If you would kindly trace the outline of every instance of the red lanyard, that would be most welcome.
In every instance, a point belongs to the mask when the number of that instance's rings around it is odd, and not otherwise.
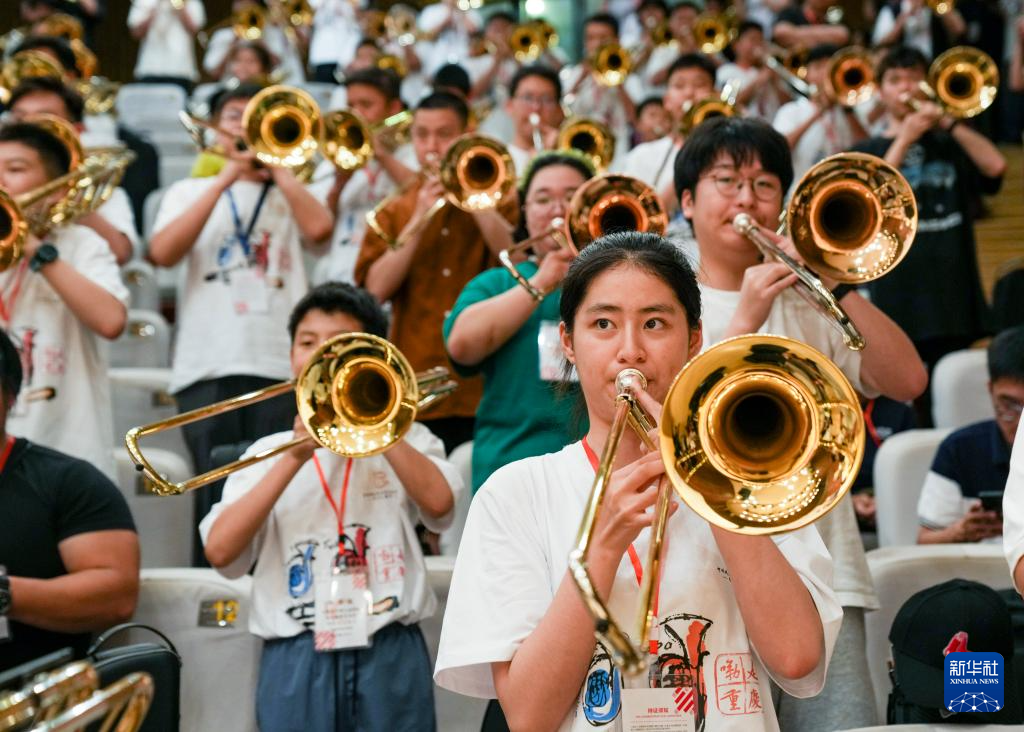
[[[20,292],[21,288],[27,269],[27,260],[23,258],[18,268],[13,277],[9,282],[9,286],[0,297],[0,320],[2,320],[3,324],[9,326],[13,319],[14,307]]]
[[[15,438],[9,434],[6,439],[6,443],[2,453],[0,456],[0,474],[2,474],[15,443]]]
[[[381,170],[376,170],[373,162],[372,161],[364,167],[363,170],[367,180],[367,189],[370,202],[375,201],[376,197],[376,184]]]
[[[631,563],[639,586],[642,585],[643,575],[643,566],[634,545],[631,543],[627,551]],[[599,466],[600,461],[598,456],[589,445],[585,436],[581,443],[595,473]],[[660,577],[654,592],[653,613],[656,619],[658,613],[658,609],[660,594]],[[654,638],[649,640],[649,652],[653,655],[657,655],[658,649],[658,640]]]
[[[347,458],[341,491],[338,504],[334,500],[320,462],[314,453],[313,461],[325,495],[337,518],[339,543],[338,550],[339,555],[343,552],[342,541],[344,534],[344,516],[346,508],[348,487],[353,463],[353,458]]]
[[[875,405],[875,399],[871,399],[867,403],[864,410],[865,423],[868,433],[877,447],[880,447],[882,440],[873,421],[873,409]]]

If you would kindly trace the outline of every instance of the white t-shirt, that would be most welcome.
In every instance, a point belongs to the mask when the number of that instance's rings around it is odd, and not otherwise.
[[[571,111],[573,115],[595,118],[608,126],[616,138],[615,158],[619,158],[627,153],[630,144],[628,119],[617,89],[601,85],[579,64],[563,66],[559,73],[564,96],[568,96],[571,92],[575,97],[571,105]]]
[[[133,29],[142,24],[156,8],[156,14],[145,36],[140,42],[139,54],[134,73],[134,77],[155,76],[178,77],[196,81],[199,75],[193,48],[194,40],[193,36],[181,21],[168,0],[133,0],[127,21],[128,27]],[[206,24],[205,8],[201,0],[187,0],[185,10],[197,28]]]
[[[773,85],[769,84],[761,87],[754,95],[743,110],[743,116],[758,118],[771,123],[774,119],[780,107],[779,96],[775,91]],[[726,63],[718,68],[716,74],[716,85],[719,90],[724,89],[726,85],[731,82],[735,92],[746,89],[756,84],[760,69],[753,67],[745,69],[734,63]]]
[[[819,350],[837,365],[858,392],[870,397],[875,395],[860,380],[861,353],[847,348],[837,329],[816,310],[811,308],[793,288],[788,288],[776,298],[759,333],[781,335],[803,342]],[[847,496],[837,507],[815,523],[832,557],[834,565],[834,588],[844,607],[878,608],[878,601],[864,554],[851,499]],[[700,288],[702,309],[703,345],[704,351],[722,340],[727,327],[739,305],[741,293],[714,289],[701,284]]]
[[[1011,457],[1009,476],[1004,492],[1003,505],[1003,548],[1011,574],[1024,555],[1024,430],[1018,429]]]
[[[238,237],[227,192],[221,196],[195,243],[186,256],[183,281],[179,283],[177,337],[172,369],[171,392],[177,391],[197,381],[231,375],[249,375],[283,380],[291,377],[287,320],[292,307],[308,290],[303,264],[299,229],[282,191],[271,185],[254,226],[247,255]],[[153,231],[157,232],[188,210],[216,179],[185,179],[172,185],[162,200]],[[242,228],[249,226],[263,187],[261,183],[239,180],[229,189],[235,200]]]
[[[925,5],[910,17],[904,25],[902,44],[918,49],[928,59],[932,59],[931,10]],[[891,32],[896,23],[896,15],[890,5],[886,4],[882,6],[878,13],[872,35],[872,46],[879,46],[881,39]],[[900,13],[905,12],[910,8],[909,0],[901,0]]]
[[[19,399],[8,414],[7,427],[9,432],[90,462],[112,479],[117,479],[111,449],[115,446],[106,343],[78,319],[41,273],[34,273],[23,262],[0,274],[0,287],[7,309],[13,311],[12,321],[4,326],[21,355],[23,378]],[[59,249],[61,260],[71,265],[82,275],[127,305],[130,294],[121,281],[117,264],[105,240],[89,228],[72,225],[55,230],[46,238]],[[53,389],[53,399],[25,399],[46,389]]]
[[[795,183],[816,163],[833,154],[849,150],[854,144],[853,133],[845,112],[840,107],[832,107],[806,130],[792,150],[792,157]],[[816,106],[808,99],[802,97],[783,105],[775,116],[773,124],[774,128],[783,135],[788,135],[815,114]]]
[[[364,233],[366,229],[366,214],[396,189],[394,182],[375,160],[370,160],[364,167],[354,172],[342,190],[335,213],[335,225],[329,252],[318,260],[314,270],[313,285],[329,281],[340,281],[354,284],[354,271]],[[322,161],[314,175],[314,183],[310,185],[310,191],[326,204],[326,198],[334,182],[334,167],[329,161]]]
[[[136,227],[134,213],[130,199],[122,187],[116,187],[107,202],[96,211],[115,228],[129,239],[132,245],[133,251],[138,251],[140,246],[139,236]]]
[[[579,441],[555,453],[514,462],[495,472],[472,500],[451,584],[435,670],[435,681],[441,687],[473,697],[495,698],[491,663],[508,661],[541,621],[563,580],[595,473]],[[777,730],[768,673],[748,639],[725,564],[707,522],[683,505],[669,520],[659,603],[662,674],[672,668],[696,682],[696,729],[733,730]],[[826,657],[816,670],[798,680],[775,679],[788,693],[798,697],[809,697],[820,691],[843,613],[832,590],[830,558],[813,526],[772,538],[807,587],[818,609],[824,629]],[[646,676],[627,680],[614,671],[602,646],[598,645],[574,708],[559,727],[560,731],[621,730],[619,681],[625,687],[647,686]],[[638,590],[636,576],[628,557],[622,557],[608,603],[613,616],[629,625],[635,617]],[[633,545],[641,558],[647,556],[650,529],[643,530]],[[674,638],[685,639],[686,649],[672,647]],[[731,673],[742,668],[738,681]]]
[[[315,582],[330,565],[338,550],[338,524],[336,515],[325,494],[312,459],[300,469],[276,503],[254,539],[234,563],[217,571],[230,578],[242,577],[255,563],[249,630],[264,639],[293,637],[313,627]],[[437,602],[429,583],[415,528],[420,519],[429,529],[441,532],[449,527],[454,512],[435,520],[419,512],[384,455],[353,460],[344,516],[347,553],[355,553],[367,561],[369,587],[375,602],[395,598],[390,610],[372,614],[369,623],[370,634],[395,621],[410,625],[434,614]],[[204,543],[224,507],[244,497],[272,468],[279,458],[273,458],[231,475],[226,482],[222,499],[199,524]],[[404,439],[440,469],[457,499],[463,488],[457,469],[445,460],[443,443],[424,426],[416,422]],[[316,453],[336,506],[342,489],[346,459],[322,447]],[[254,443],[244,454],[251,455],[290,441],[293,435],[290,431],[267,436]]]
[[[277,25],[266,25],[261,40],[269,51],[278,58],[278,64],[274,71],[280,71],[284,82],[295,84],[305,81],[305,70],[300,56],[284,31]],[[202,63],[204,71],[212,75],[216,68],[222,64],[229,53],[236,38],[233,28],[223,28],[214,32],[207,46]],[[226,68],[218,79],[227,79],[230,71]]]
[[[363,34],[356,13],[356,5],[362,7],[366,4],[360,0],[357,4],[349,0],[311,0],[310,4],[315,12],[308,58],[310,66],[336,64],[343,67],[350,63],[354,57],[356,48]]]
[[[971,497],[964,497],[960,485],[954,480],[930,470],[927,474],[920,494],[917,509],[919,523],[924,527],[934,530],[947,528],[967,515],[973,505],[979,499]],[[1004,540],[1000,535],[983,539],[977,543],[1000,544]]]
[[[482,16],[475,10],[462,11],[457,8],[452,8],[443,3],[435,3],[426,7],[420,12],[417,23],[419,29],[428,33],[436,30],[445,22],[450,12],[456,16],[455,29],[449,26],[432,42],[420,41],[417,45],[422,48],[423,70],[427,77],[431,77],[442,66],[449,63],[461,64],[470,54],[470,35],[458,16],[462,14],[468,15],[470,29],[477,30],[483,26]]]
[[[673,184],[675,159],[681,147],[671,136],[666,136],[653,141],[639,144],[627,153],[617,171],[623,174],[635,177],[650,185],[657,193],[661,193],[667,187]]]

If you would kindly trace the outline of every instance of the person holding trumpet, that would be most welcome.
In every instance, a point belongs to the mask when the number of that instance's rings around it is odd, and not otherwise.
[[[374,211],[376,224],[367,228],[356,264],[355,281],[382,302],[391,300],[393,319],[390,338],[417,369],[426,369],[447,360],[442,332],[443,320],[467,282],[494,264],[497,254],[512,245],[511,230],[518,216],[515,195],[502,197],[496,208],[468,212],[446,201],[446,189],[441,182],[439,168],[451,146],[465,133],[469,111],[463,98],[444,92],[435,92],[419,102],[411,127],[412,144],[423,174]],[[429,414],[428,425],[444,442],[448,451],[473,437],[473,420],[482,389],[479,379],[460,381],[460,390]]]
[[[138,58],[134,71],[134,80],[143,83],[171,83],[180,85],[188,95],[199,78],[199,71],[194,50],[194,38],[206,22],[205,8],[202,0],[132,0],[126,23],[132,36],[140,45]]]
[[[221,498],[200,526],[207,558],[222,575],[236,579],[254,570],[250,631],[264,640],[256,699],[259,728],[285,732],[332,732],[336,730],[435,730],[428,650],[417,623],[433,614],[436,604],[414,527],[417,519],[439,532],[451,523],[455,501],[463,487],[455,467],[444,460],[443,444],[426,427],[414,422],[406,435],[381,454],[348,459],[314,443],[301,419],[296,416],[294,428],[264,437],[250,447],[249,456],[299,437],[310,438],[277,456],[230,475]],[[338,334],[361,332],[384,338],[388,319],[370,293],[344,283],[327,283],[311,290],[293,309],[288,320],[291,373],[297,378],[322,344]],[[330,616],[326,609],[347,600],[362,610],[340,621]]]
[[[652,233],[620,232],[595,240],[573,261],[562,285],[560,336],[564,356],[575,367],[590,426],[584,439],[555,453],[506,464],[486,481],[471,505],[451,585],[434,677],[440,687],[500,702],[511,729],[624,730],[652,706],[689,719],[688,730],[777,730],[768,681],[773,679],[796,696],[814,695],[823,683],[842,612],[829,584],[831,560],[815,530],[807,526],[780,537],[746,536],[712,526],[691,509],[674,504],[669,512],[655,626],[642,675],[627,676],[611,665],[606,647],[595,643],[594,622],[568,570],[569,555],[592,481],[611,429],[619,372],[630,367],[646,376],[646,389],[634,392],[644,410],[656,420],[675,375],[702,346],[700,295],[693,269],[672,242]],[[620,617],[634,610],[642,567],[635,557],[647,553],[658,485],[666,470],[660,452],[648,453],[638,435],[627,429],[622,435],[591,544],[590,569],[598,593]],[[726,674],[738,675],[747,683],[730,687]]]

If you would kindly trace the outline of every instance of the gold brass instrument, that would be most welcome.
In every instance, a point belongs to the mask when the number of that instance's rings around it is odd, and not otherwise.
[[[559,41],[559,37],[555,28],[550,22],[542,18],[538,18],[530,21],[537,29],[543,46],[548,49],[553,49],[558,46]]]
[[[371,40],[378,41],[388,38],[387,14],[384,11],[372,9],[363,12],[360,23],[364,36]]]
[[[37,113],[25,117],[22,121],[42,128],[58,139],[69,153],[69,170],[73,170],[80,166],[85,157],[85,152],[79,139],[78,134],[72,124],[64,119],[55,115],[47,113]]]
[[[280,0],[273,8],[288,26],[295,28],[307,27],[312,25],[314,17],[314,11],[308,0]]]
[[[593,163],[595,169],[600,172],[608,168],[614,156],[616,140],[609,127],[596,119],[576,116],[568,119],[560,126],[556,143],[556,149],[563,150],[576,150],[589,157]]]
[[[49,77],[64,80],[65,72],[63,66],[46,53],[33,49],[18,52],[4,63],[0,70],[0,103],[7,104],[15,88],[23,81],[29,78],[40,77]]]
[[[91,664],[83,661],[76,661],[51,671],[40,673],[22,688],[0,693],[0,730],[14,730],[37,729],[36,725],[44,724],[85,700],[99,688],[99,675]]]
[[[794,244],[806,267],[789,256],[763,235],[748,215],[739,213],[734,221],[737,231],[751,239],[768,259],[776,259],[790,267],[799,278],[797,292],[841,330],[848,348],[862,350],[865,340],[816,273],[845,283],[865,283],[883,276],[902,260],[913,241],[917,227],[917,207],[912,189],[897,169],[875,156],[859,153],[842,153],[825,159],[808,171],[794,189],[785,218]]]
[[[632,67],[632,58],[628,50],[616,42],[612,42],[603,45],[598,49],[591,61],[591,74],[596,81],[603,86],[611,87],[618,86],[624,83]]]
[[[91,724],[102,721],[101,730],[116,732],[136,732],[141,726],[148,712],[155,691],[151,675],[143,672],[133,672],[95,692],[88,697],[51,720],[33,728],[33,732],[78,732],[86,729]]]
[[[862,48],[851,47],[839,50],[830,60],[826,76],[826,95],[843,107],[854,107],[871,98],[876,92],[873,64],[869,53]]]
[[[394,4],[388,11],[384,18],[384,25],[386,37],[401,46],[412,45],[422,36],[417,27],[417,15],[415,10],[407,5],[401,4]]]
[[[408,224],[400,235],[393,240],[385,233],[377,220],[377,212],[390,202],[386,200],[366,214],[367,225],[395,249],[402,247],[409,239],[418,234],[445,205],[451,204],[464,211],[473,212],[496,208],[501,201],[514,194],[516,176],[512,157],[505,146],[493,138],[468,132],[458,138],[448,149],[439,166],[440,181],[445,189],[445,195],[433,204],[424,214]]]
[[[407,65],[402,57],[392,54],[379,53],[374,62],[376,68],[386,71],[391,71],[400,79],[404,79],[408,72]]]
[[[517,24],[512,30],[509,39],[509,44],[515,60],[521,64],[534,63],[544,52],[548,46],[541,29],[534,21]]]
[[[88,79],[94,75],[98,68],[98,60],[94,52],[86,46],[84,42],[80,40],[74,40],[69,43],[75,58],[75,67],[81,79]]]
[[[320,152],[339,170],[353,171],[363,167],[373,156],[373,133],[390,131],[394,134],[411,122],[412,113],[407,111],[400,112],[387,118],[376,125],[369,125],[356,113],[350,110],[335,110],[326,114],[324,118],[324,133]]]
[[[955,0],[926,0],[927,5],[936,15],[945,15],[954,9],[955,5]]]
[[[260,5],[253,3],[234,12],[228,17],[200,32],[197,38],[200,46],[206,47],[212,34],[219,29],[230,27],[237,39],[245,41],[257,41],[262,39],[267,20],[267,11]]]
[[[722,52],[731,42],[735,35],[735,28],[729,17],[719,14],[702,14],[695,22],[692,31],[699,50],[704,54],[711,55]]]
[[[713,525],[744,535],[768,535],[802,528],[828,513],[845,495],[855,479],[863,457],[865,429],[857,395],[839,368],[817,350],[797,341],[776,336],[747,335],[721,342],[685,365],[669,389],[663,405],[658,437],[667,475],[659,483],[634,632],[628,637],[597,592],[589,573],[588,553],[622,435],[628,424],[650,448],[649,423],[635,396],[646,384],[641,372],[626,368],[617,377],[616,411],[568,566],[595,623],[596,633],[615,665],[628,675],[647,671],[647,643],[652,622],[655,580],[660,574],[665,527],[671,503],[671,486],[687,506]]]
[[[456,388],[444,366],[416,374],[403,354],[387,340],[367,333],[345,333],[327,340],[310,358],[296,380],[281,383],[174,416],[165,420],[129,430],[125,438],[126,447],[138,470],[149,479],[151,489],[160,495],[179,495],[223,478],[236,471],[277,455],[310,440],[342,456],[355,458],[381,454],[399,441],[411,427],[419,412],[431,406]],[[142,438],[253,404],[289,392],[294,392],[299,416],[309,434],[246,458],[241,459],[175,484],[157,473],[138,446]]]
[[[702,123],[706,120],[715,117],[731,117],[737,114],[735,103],[731,98],[734,93],[731,87],[726,86],[719,95],[713,94],[687,106],[679,125],[680,134],[687,136]]]
[[[928,98],[940,104],[946,113],[959,119],[971,118],[981,113],[994,102],[998,90],[999,80],[998,67],[989,55],[978,49],[966,46],[958,46],[945,51],[933,61],[928,72],[928,80],[920,82],[920,90]],[[919,108],[918,100],[911,95],[903,100],[915,110]]]
[[[81,21],[70,15],[63,13],[53,13],[35,24],[32,33],[35,35],[62,38],[70,43],[74,41],[82,41],[84,37],[84,29]]]
[[[555,217],[546,231],[522,241],[507,249],[503,250],[499,253],[499,261],[520,286],[524,288],[537,302],[541,302],[547,294],[533,286],[516,267],[513,258],[532,250],[537,243],[548,237],[552,238],[560,248],[569,248],[574,255],[578,255],[578,251],[574,245],[568,238],[564,218]]]

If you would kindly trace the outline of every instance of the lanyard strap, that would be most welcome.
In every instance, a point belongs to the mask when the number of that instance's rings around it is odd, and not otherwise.
[[[346,508],[348,489],[353,462],[353,458],[347,458],[339,500],[336,504],[333,498],[327,481],[318,457],[314,453],[313,461],[325,495],[337,518],[339,545],[337,550],[340,555],[343,551],[342,540],[345,534],[344,529],[344,516]]]
[[[4,324],[8,325],[13,321],[14,309],[17,300],[20,293],[22,284],[27,270],[27,260],[23,257],[13,277],[9,282],[9,286],[0,297],[0,319]]]
[[[882,440],[873,421],[873,411],[876,400],[871,398],[867,403],[864,410],[865,425],[876,447],[880,447]]]
[[[635,574],[638,586],[642,586],[643,574],[643,566],[634,545],[631,543],[627,550],[628,555]],[[593,450],[589,444],[586,437],[583,437],[582,442],[584,450],[595,473],[598,469],[600,461],[598,456]],[[654,590],[654,598],[652,610],[655,617],[657,619],[660,594],[660,577]],[[658,649],[658,640],[652,637],[649,641],[649,652],[653,655],[657,655]]]
[[[6,437],[5,447],[0,455],[0,474],[2,474],[15,443],[15,437],[10,435]]]
[[[242,247],[244,255],[248,258],[250,254],[250,239],[256,223],[272,183],[268,180],[263,185],[248,225],[243,229],[238,207],[232,191],[229,187],[226,191],[234,225],[236,237]]]

